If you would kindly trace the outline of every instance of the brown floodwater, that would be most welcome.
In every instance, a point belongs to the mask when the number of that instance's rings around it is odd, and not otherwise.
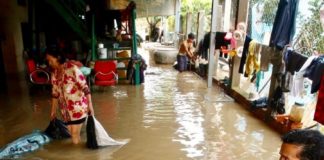
[[[83,159],[104,160],[108,159],[125,160],[185,160],[189,159],[202,160],[278,160],[278,154],[281,143],[279,134],[254,117],[249,111],[235,102],[217,102],[218,97],[223,96],[217,87],[207,88],[207,82],[194,73],[188,72],[179,73],[169,65],[154,65],[150,62],[145,78],[145,83],[137,86],[120,84],[113,87],[99,88],[93,87],[92,96],[96,117],[113,139],[130,139],[126,145],[106,147],[95,150],[85,148],[86,134],[84,126],[81,133],[83,141],[80,145],[72,145],[70,140],[60,140],[52,141],[36,151],[19,156],[18,159],[44,160],[61,159]],[[24,81],[11,86],[6,94],[1,94],[0,103],[0,147],[22,136],[30,133],[36,129],[44,130],[49,123],[50,101],[50,93],[45,89],[39,88],[31,93]]]

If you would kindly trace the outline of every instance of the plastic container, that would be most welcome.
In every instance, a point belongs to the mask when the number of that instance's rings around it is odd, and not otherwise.
[[[104,44],[103,43],[99,43],[98,46],[98,48],[104,48]]]
[[[292,106],[289,118],[292,121],[297,122],[301,122],[303,118],[305,110],[304,104],[303,103],[295,102],[296,103]]]
[[[107,48],[98,48],[98,55],[99,59],[107,59]]]

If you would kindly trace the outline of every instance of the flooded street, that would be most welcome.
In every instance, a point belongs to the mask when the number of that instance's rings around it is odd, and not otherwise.
[[[216,102],[213,97],[223,96],[215,86],[208,90],[206,81],[191,72],[179,73],[169,65],[150,65],[146,71],[145,83],[138,86],[122,84],[113,87],[109,87],[99,90],[93,88],[92,95],[96,118],[100,121],[111,137],[115,139],[130,139],[129,143],[120,147],[106,147],[96,150],[90,150],[85,147],[86,132],[84,126],[82,131],[83,143],[77,146],[72,145],[69,140],[53,141],[45,145],[39,150],[17,157],[21,159],[43,160],[50,159],[83,159],[104,160],[108,159],[125,160],[185,160],[189,159],[202,160],[275,160],[279,159],[280,135],[267,126],[263,122],[252,116],[250,112],[235,102]],[[50,107],[50,93],[44,89],[30,95],[27,86],[22,84],[16,86],[17,88],[1,96],[0,101],[0,147],[22,136],[30,133],[36,129],[44,130],[49,123]]]

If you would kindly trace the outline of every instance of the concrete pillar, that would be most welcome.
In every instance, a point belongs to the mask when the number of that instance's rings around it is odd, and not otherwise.
[[[224,15],[224,22],[223,26],[224,26],[223,28],[225,32],[228,32],[230,28],[230,23],[231,19],[230,14],[231,16],[231,4],[232,6],[231,1],[233,0],[225,0]]]
[[[197,33],[197,37],[196,39],[198,44],[204,37],[205,32],[204,30],[205,24],[204,26],[205,22],[205,13],[204,11],[200,11],[198,14],[198,18],[197,22],[198,22]]]
[[[186,18],[186,26],[185,39],[186,39],[188,34],[192,32],[191,30],[192,24],[192,13],[188,12],[190,13],[187,13]]]
[[[182,0],[175,0],[175,29],[173,37],[173,41],[175,46],[177,47],[175,48],[178,48],[179,42],[178,35],[180,31],[180,21],[181,23],[180,17],[181,1]]]
[[[162,20],[162,24],[163,38],[161,41],[161,43],[164,42],[166,42],[168,38],[168,34],[166,33],[168,33],[167,29],[168,27],[167,26],[168,24],[166,19],[163,15]]]
[[[246,22],[244,23],[247,24],[248,14],[249,2],[246,0],[239,0],[238,13],[238,17],[237,21],[238,23],[242,22]],[[241,59],[241,58],[236,56],[234,57],[233,66],[233,70],[231,78],[232,78],[231,80],[232,84],[232,88],[239,87],[240,82],[240,78],[241,74],[238,73],[240,63]]]
[[[217,22],[215,28],[216,26],[216,31],[223,31],[223,23],[222,23],[224,18],[223,15],[223,9],[222,5],[217,5],[216,9],[217,15],[216,14],[217,18]]]
[[[212,3],[212,13],[211,30],[210,42],[209,55],[208,73],[207,82],[207,87],[210,88],[212,87],[212,76],[214,71],[218,69],[216,67],[214,70],[214,60],[215,54],[214,56],[215,46],[215,42],[216,28],[218,12],[217,12],[219,1],[217,0],[213,0]],[[218,59],[218,57],[215,58]]]
[[[249,1],[245,0],[239,0],[238,13],[238,22],[247,22],[248,18],[248,11],[249,5]]]
[[[176,0],[175,3],[176,3],[175,8],[175,15],[176,13],[175,18],[175,34],[178,34],[180,31],[180,16],[181,2],[180,0]]]

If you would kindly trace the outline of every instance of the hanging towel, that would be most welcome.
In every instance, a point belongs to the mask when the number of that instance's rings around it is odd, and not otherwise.
[[[249,45],[252,40],[249,36],[246,36],[245,39],[244,46],[241,59],[239,69],[239,73],[243,73],[244,67],[246,62],[247,54],[249,47]]]
[[[263,71],[267,71],[269,70],[269,66],[271,62],[271,57],[274,53],[275,52],[273,47],[270,47],[266,45],[262,45],[260,55],[261,56],[260,59],[260,70]]]
[[[260,64],[259,57],[261,45],[259,44],[254,40],[252,40],[249,45],[248,55],[247,57],[245,69],[245,75],[249,75],[247,76],[257,73],[260,69]]]

